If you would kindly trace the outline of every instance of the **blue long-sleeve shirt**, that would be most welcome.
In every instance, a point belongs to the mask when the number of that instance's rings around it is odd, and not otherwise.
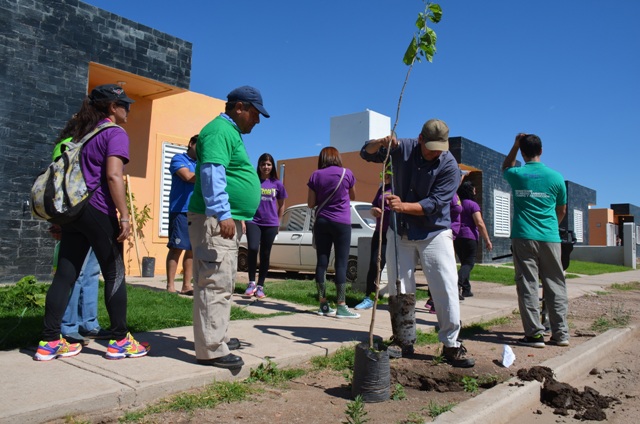
[[[201,185],[202,193],[205,203],[207,216],[216,216],[219,222],[232,217],[230,210],[229,196],[225,189],[227,184],[226,179],[225,167],[222,165],[209,163],[205,163],[200,166]]]
[[[399,235],[406,236],[410,240],[422,240],[433,237],[437,234],[451,227],[450,210],[450,203],[460,183],[460,171],[456,160],[450,152],[444,151],[437,159],[430,161],[424,159],[417,139],[398,139],[398,147],[391,150],[390,155],[392,161],[394,186],[395,195],[399,196],[402,202],[420,203],[424,216],[397,213],[396,221],[397,231],[392,218],[391,226]],[[369,141],[362,148],[360,154],[362,158],[370,162],[382,163],[386,155],[386,148],[381,148],[376,152],[371,154],[366,152],[365,148]]]

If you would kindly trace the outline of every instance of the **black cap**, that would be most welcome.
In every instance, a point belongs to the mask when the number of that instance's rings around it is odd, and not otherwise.
[[[94,88],[89,96],[90,99],[94,101],[118,101],[128,103],[133,103],[134,101],[126,95],[125,91],[120,85],[114,84],[104,84],[106,85],[101,85]]]
[[[236,102],[238,101],[251,103],[261,114],[267,118],[271,117],[264,107],[262,97],[259,90],[253,87],[249,86],[242,86],[231,91],[227,96],[228,102]]]

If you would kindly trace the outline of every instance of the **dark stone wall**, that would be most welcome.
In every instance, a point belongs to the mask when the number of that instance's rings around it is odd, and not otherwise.
[[[461,164],[467,165],[481,170],[481,176],[477,176],[475,172],[470,174],[469,178],[476,188],[477,200],[481,208],[483,219],[493,245],[493,252],[486,251],[484,243],[480,243],[478,261],[482,263],[492,263],[492,257],[509,254],[511,243],[509,237],[494,237],[494,190],[499,190],[506,193],[511,193],[511,189],[508,183],[503,179],[501,168],[505,155],[468,139],[463,137],[450,137],[450,149],[457,161]]]
[[[33,180],[49,163],[54,139],[71,115],[77,111],[87,91],[89,62],[94,62],[182,88],[189,89],[192,47],[190,43],[76,0],[0,0],[0,86],[4,87],[0,100],[0,192],[0,267],[0,282],[13,282],[25,275],[33,274],[42,279],[50,277],[52,254],[54,242],[47,233],[48,223],[32,219],[27,201]]]
[[[569,181],[565,181],[567,192],[567,212],[565,218],[559,225],[573,231],[575,227],[574,214],[574,210],[578,210],[582,211],[583,219],[582,232],[583,230],[583,241],[575,244],[580,245],[589,245],[589,233],[588,210],[590,204],[595,205],[596,203],[596,191],[594,190]]]

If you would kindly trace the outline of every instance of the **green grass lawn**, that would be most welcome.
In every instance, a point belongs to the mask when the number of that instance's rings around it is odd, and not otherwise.
[[[44,303],[49,284],[38,283],[33,276],[24,278],[14,286],[0,287],[0,350],[4,350],[36,346],[40,338],[43,326]],[[143,332],[192,325],[192,299],[163,291],[150,290],[147,288],[127,285],[128,306],[127,311],[128,326],[131,332]],[[233,305],[231,313],[231,320],[250,319],[260,319],[283,314],[279,313],[265,315],[249,313],[245,308]],[[99,310],[98,319],[102,328],[109,328],[110,324],[104,301],[104,284],[101,280],[98,300]]]
[[[504,266],[497,266],[477,264],[471,272],[470,279],[476,281],[491,282],[506,285],[515,285],[514,276],[514,271],[512,267]],[[631,268],[623,266],[577,261],[571,261],[567,271],[566,279],[577,278],[581,275],[595,275],[620,272],[631,270]]]
[[[607,273],[612,273],[628,271],[632,269],[632,268],[619,265],[602,264],[598,263],[579,261],[572,260],[567,270],[568,273],[572,273],[586,275],[597,275]]]

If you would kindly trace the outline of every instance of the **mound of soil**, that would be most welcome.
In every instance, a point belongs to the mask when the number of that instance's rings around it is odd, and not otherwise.
[[[575,411],[574,418],[580,420],[590,420],[601,421],[606,420],[607,416],[604,410],[610,407],[614,402],[621,403],[619,399],[611,396],[603,396],[596,390],[590,387],[586,386],[582,392],[570,385],[556,380],[552,371],[549,367],[536,366],[529,369],[521,369],[517,371],[518,378],[524,381],[531,381],[535,380],[543,383],[541,390],[541,402],[546,405],[554,409],[554,414],[559,415],[566,416],[570,415],[570,409]]]

